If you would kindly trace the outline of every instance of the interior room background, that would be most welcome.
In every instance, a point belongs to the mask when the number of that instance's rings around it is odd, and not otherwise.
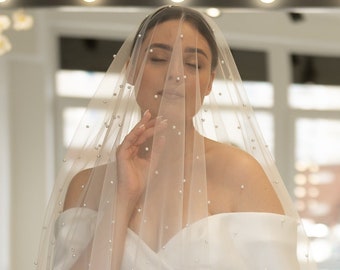
[[[112,7],[82,8],[74,7],[31,7],[24,10],[33,20],[33,26],[26,31],[0,30],[0,34],[6,35],[12,46],[12,50],[0,56],[0,270],[12,270],[33,269],[45,209],[54,179],[66,148],[81,114],[121,43],[135,28],[148,12],[151,7]],[[340,269],[340,45],[340,11],[336,9],[316,10],[251,10],[227,8],[214,19],[223,31],[231,47],[251,102],[254,106],[258,121],[287,186],[303,219],[307,232],[311,237],[316,260],[321,269]],[[0,9],[0,15],[12,16],[16,9]]]

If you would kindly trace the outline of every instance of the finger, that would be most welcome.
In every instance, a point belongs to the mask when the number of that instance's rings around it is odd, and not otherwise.
[[[147,123],[150,121],[151,117],[151,114],[148,109],[144,114],[140,121],[135,126],[124,139],[121,145],[121,148],[125,149],[128,148],[135,143],[141,134],[145,131]]]
[[[135,128],[127,135],[126,136],[123,141],[121,145],[121,149],[126,149],[136,144],[136,142],[140,136],[145,130],[145,125],[143,124]]]
[[[151,171],[155,171],[157,168],[160,158],[161,154],[163,151],[166,140],[166,138],[164,135],[160,135],[159,137],[158,135],[154,142],[152,153],[150,156],[150,167]]]
[[[167,128],[167,121],[166,119],[164,120],[157,119],[154,125],[148,128],[145,127],[145,129],[143,133],[142,132],[134,144],[139,145],[140,145],[144,143],[150,138],[158,134],[163,131]]]

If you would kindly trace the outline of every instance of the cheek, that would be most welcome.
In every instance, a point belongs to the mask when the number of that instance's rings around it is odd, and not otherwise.
[[[151,86],[149,85],[154,85],[159,81],[161,80],[162,76],[162,72],[160,68],[156,68],[148,64],[145,64],[142,71],[143,72],[142,76],[138,76],[140,81],[140,85],[146,85]]]
[[[147,66],[145,66],[143,67],[143,71],[142,75],[141,73],[136,74],[135,79],[135,87],[139,89],[139,92],[141,92],[150,85],[150,79],[151,79],[149,74],[153,72],[149,70]]]
[[[156,78],[155,73],[150,71],[145,68],[143,76],[138,80],[137,80],[135,85],[137,102],[142,109],[146,109],[146,107],[150,107],[154,103],[155,99],[154,97],[157,85],[157,81]]]
[[[196,96],[198,90],[201,93],[199,93],[202,100],[209,92],[210,82],[210,77],[208,76],[200,76],[199,80],[198,81],[199,85],[198,86],[195,78],[190,82],[190,86],[188,83],[187,85],[187,89],[192,93],[190,94]]]
[[[202,77],[201,76],[200,83],[200,89],[202,98],[210,93],[211,83],[212,78],[210,74],[208,76],[208,74],[206,75]]]

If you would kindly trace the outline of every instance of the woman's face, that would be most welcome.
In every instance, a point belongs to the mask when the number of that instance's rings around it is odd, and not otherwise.
[[[206,40],[193,25],[187,22],[182,22],[178,20],[170,20],[160,24],[149,30],[142,44],[141,53],[137,63],[137,70],[141,70],[144,72],[135,77],[135,84],[137,92],[137,102],[143,111],[149,109],[153,116],[160,115],[169,119],[178,119],[184,115],[190,120],[198,110],[202,103],[205,95],[209,94],[214,76],[211,66],[212,57],[210,48]]]

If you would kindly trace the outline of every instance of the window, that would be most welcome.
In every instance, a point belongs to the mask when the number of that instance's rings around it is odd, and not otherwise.
[[[60,37],[59,42],[60,59],[59,64],[59,69],[56,73],[55,79],[56,81],[56,122],[57,126],[56,131],[56,152],[57,168],[58,168],[68,146],[72,139],[73,135],[84,112],[97,87],[104,76],[113,56],[119,49],[123,42],[121,41],[87,38],[82,38]],[[99,112],[92,112],[94,114]]]
[[[249,100],[254,109],[256,118],[265,140],[265,141],[273,155],[275,150],[274,141],[274,119],[273,115],[274,97],[274,89],[268,78],[267,63],[267,53],[263,51],[248,50],[232,48],[231,50],[240,73]]]
[[[337,74],[340,67],[340,58],[316,56],[293,55],[292,59],[294,80],[288,91],[288,101],[292,112],[295,133],[295,151],[294,155],[295,169],[295,183],[294,194],[296,198],[296,205],[306,225],[307,234],[312,237],[312,246],[314,250],[314,256],[319,265],[320,269],[339,269],[340,231],[340,150],[340,80]]]

